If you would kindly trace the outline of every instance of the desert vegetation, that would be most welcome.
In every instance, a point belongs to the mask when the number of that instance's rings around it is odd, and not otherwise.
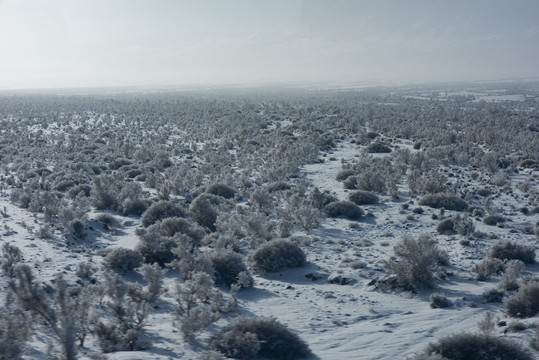
[[[126,351],[136,352],[135,358],[265,358],[286,359],[346,356],[353,358],[413,356],[423,350],[424,358],[462,358],[458,348],[473,353],[481,343],[503,358],[531,358],[538,339],[534,331],[511,332],[512,340],[501,339],[508,326],[497,324],[489,334],[460,333],[489,310],[503,322],[518,318],[537,325],[538,274],[535,262],[539,229],[538,85],[525,83],[502,90],[526,94],[523,101],[479,102],[475,93],[503,91],[498,88],[376,88],[357,90],[258,89],[80,95],[32,94],[0,94],[0,217],[2,221],[0,264],[0,300],[5,311],[0,314],[0,358],[112,358]],[[455,332],[447,338],[434,323],[441,321]],[[381,346],[379,342],[391,332],[399,341]],[[344,329],[354,335],[344,343],[340,337]]]

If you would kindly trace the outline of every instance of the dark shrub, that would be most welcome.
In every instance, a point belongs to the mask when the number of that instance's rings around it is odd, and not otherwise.
[[[321,209],[328,204],[332,202],[338,201],[338,199],[334,196],[330,194],[326,191],[322,192],[317,188],[315,188],[311,196],[313,203],[313,204],[317,209]]]
[[[505,219],[503,216],[497,215],[487,215],[483,220],[483,222],[487,225],[494,226],[505,223]]]
[[[185,213],[182,208],[170,202],[166,201],[161,201],[150,206],[143,214],[141,220],[143,226],[147,227],[161,220],[171,217],[184,217]]]
[[[493,275],[497,275],[503,271],[504,267],[503,261],[500,260],[500,259],[488,257],[481,262],[475,265],[471,270],[476,273],[476,279],[479,281],[485,281],[489,279]]]
[[[533,356],[519,343],[506,339],[484,334],[462,333],[463,334],[450,335],[440,339],[437,343],[429,344],[426,353],[430,355],[443,355],[443,359],[454,360],[494,360],[533,360]]]
[[[353,203],[348,201],[338,201],[327,204],[324,209],[328,217],[344,217],[348,218],[352,220],[357,220],[363,216],[363,210],[359,207]]]
[[[491,195],[491,191],[490,190],[485,188],[481,188],[476,191],[477,194],[483,197],[486,197]]]
[[[160,235],[157,229],[152,229],[150,226],[150,230],[140,235],[140,241],[136,248],[142,254],[145,263],[151,264],[156,263],[163,266],[171,262],[177,258],[173,251],[174,248],[178,247],[178,238],[185,235],[178,234],[173,237],[168,237]]]
[[[120,272],[124,272],[130,271],[142,265],[143,257],[139,251],[125,248],[114,248],[105,258],[104,262],[105,266],[113,270]]]
[[[493,288],[492,289],[488,289],[483,292],[482,295],[485,300],[487,303],[498,302],[502,302],[505,293],[504,291]]]
[[[213,253],[210,258],[213,266],[216,284],[224,284],[229,286],[237,282],[239,274],[243,272],[247,272],[247,268],[241,255],[230,250],[221,250]]]
[[[277,272],[288,268],[304,266],[306,262],[306,256],[299,246],[287,240],[284,240],[274,240],[266,243],[261,246],[253,253],[252,258],[256,269],[268,272]]]
[[[66,196],[73,199],[74,198],[82,192],[86,197],[90,196],[91,186],[87,184],[80,184],[82,185],[77,185],[69,189]]]
[[[455,196],[447,195],[435,194],[431,194],[422,198],[419,202],[420,205],[428,206],[436,209],[443,208],[447,210],[462,211],[466,211],[468,206],[465,201]]]
[[[518,244],[514,242],[508,241],[499,241],[494,244],[490,250],[489,255],[490,257],[495,258],[502,260],[520,260],[525,263],[531,264],[535,262],[535,247],[532,245],[524,245]]]
[[[452,233],[454,232],[454,223],[452,219],[450,218],[448,218],[443,220],[438,224],[436,229],[439,234],[443,234]]]
[[[134,200],[130,199],[125,199],[121,205],[118,210],[123,216],[134,215],[140,216],[141,215],[148,209],[148,205],[145,200],[137,199]]]
[[[258,358],[288,360],[306,358],[311,356],[312,354],[307,344],[297,335],[293,333],[285,326],[274,319],[250,317],[242,317],[237,319],[231,324],[223,328],[216,334],[210,338],[210,347],[215,350],[220,352],[226,356],[238,359],[251,359]]]
[[[215,224],[218,214],[216,210],[212,205],[211,195],[202,194],[197,197],[191,204],[189,209],[191,217],[200,225],[206,227],[211,231],[215,231]]]
[[[336,176],[336,180],[339,181],[344,181],[350,177],[350,176],[355,175],[356,172],[354,170],[350,169],[342,169]]]
[[[393,150],[387,146],[381,143],[372,143],[366,147],[366,151],[369,153],[389,153]]]
[[[96,217],[96,220],[102,223],[105,230],[112,230],[118,226],[118,222],[115,217],[109,214],[101,214]]]
[[[448,299],[447,298],[445,294],[439,293],[435,293],[430,295],[430,307],[433,308],[446,308],[452,305],[452,302]]]
[[[352,193],[349,196],[349,200],[358,205],[363,205],[374,204],[378,203],[379,200],[377,195],[373,193],[368,191],[364,191],[360,190]]]
[[[539,311],[539,282],[532,282],[525,285],[521,286],[517,293],[508,298],[505,299],[504,303],[506,311],[510,316],[514,317],[523,318],[535,316]]]
[[[184,234],[190,237],[198,243],[202,240],[206,233],[203,228],[202,228],[196,224],[191,223],[187,220],[182,218],[174,217],[170,217],[162,221],[159,225],[159,234],[166,236],[171,237],[178,233]]]
[[[291,187],[288,183],[284,182],[275,182],[273,183],[272,183],[267,186],[267,190],[270,192],[281,191],[285,190],[289,190]]]
[[[229,199],[233,198],[235,194],[235,190],[231,187],[225,184],[220,183],[216,183],[211,185],[206,189],[206,193],[212,194],[218,196],[225,197],[223,198]]]

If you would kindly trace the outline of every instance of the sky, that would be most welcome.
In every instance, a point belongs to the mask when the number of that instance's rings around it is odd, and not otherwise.
[[[95,87],[108,86],[172,86],[250,84],[350,83],[380,83],[496,80],[539,77],[539,0],[532,0],[0,0],[0,89],[17,88]]]

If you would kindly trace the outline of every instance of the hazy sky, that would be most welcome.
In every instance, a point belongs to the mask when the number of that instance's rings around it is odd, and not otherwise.
[[[0,88],[73,87],[90,86],[224,84],[268,82],[418,81],[485,80],[521,77],[539,77],[539,0],[238,0],[0,0]]]

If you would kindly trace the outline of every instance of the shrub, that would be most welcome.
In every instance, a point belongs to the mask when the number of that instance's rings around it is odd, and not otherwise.
[[[372,143],[366,147],[366,151],[369,153],[389,153],[393,150],[387,146],[381,143]]]
[[[136,248],[142,255],[144,259],[144,262],[150,264],[157,263],[162,266],[166,265],[176,259],[176,256],[172,250],[178,246],[178,238],[179,234],[173,237],[167,237],[159,234],[156,229],[152,229],[140,235],[139,234],[140,240]]]
[[[286,327],[274,319],[250,317],[242,317],[237,319],[231,324],[223,328],[216,334],[210,338],[210,347],[213,349],[222,353],[226,356],[241,359],[247,359],[258,358],[286,360],[304,358],[311,356],[312,354],[307,344],[300,338]]]
[[[443,272],[440,266],[448,264],[448,254],[438,249],[436,242],[426,237],[421,237],[416,240],[411,238],[406,238],[394,247],[395,255],[399,257],[399,261],[393,258],[385,262],[387,268],[392,277],[388,280],[391,286],[403,288],[407,290],[414,290],[419,287],[425,287],[429,288],[434,287],[434,281]]]
[[[0,360],[22,359],[26,346],[26,342],[30,333],[29,323],[29,319],[27,315],[22,309],[16,308],[10,304],[6,304],[0,313]]]
[[[212,194],[213,195],[220,196],[226,199],[230,199],[234,197],[235,193],[235,190],[231,187],[227,185],[219,183],[216,183],[211,185],[206,189],[206,193]]]
[[[461,333],[447,336],[441,339],[436,343],[429,344],[426,351],[427,355],[443,355],[443,359],[454,360],[465,360],[469,359],[480,360],[490,360],[494,359],[501,360],[532,360],[533,356],[520,344],[516,342],[486,334]]]
[[[502,260],[520,260],[525,263],[530,264],[535,263],[535,247],[532,245],[522,245],[506,240],[496,242],[491,248],[489,254],[490,257]]]
[[[498,288],[508,291],[517,290],[519,286],[518,280],[521,275],[525,265],[522,261],[518,260],[510,260],[506,262],[504,271]]]
[[[502,302],[505,293],[503,290],[499,290],[494,288],[490,289],[486,289],[482,294],[483,297],[487,303],[498,302]]]
[[[366,191],[374,192],[382,194],[385,194],[387,190],[386,184],[385,177],[380,174],[376,173],[369,172],[365,172],[355,177],[356,183],[355,188],[360,189]]]
[[[448,218],[443,220],[438,224],[436,229],[439,234],[443,234],[452,233],[454,232],[454,223],[452,219],[450,218]]]
[[[120,272],[127,272],[132,270],[138,267],[142,264],[143,258],[142,254],[138,250],[134,250],[125,248],[114,248],[105,258],[104,262],[105,266],[113,270]]]
[[[505,223],[505,219],[503,216],[492,214],[493,215],[489,215],[484,218],[483,221],[486,225],[492,226],[496,226],[496,225]]]
[[[273,240],[262,245],[253,253],[252,258],[256,269],[268,272],[276,272],[281,271],[287,268],[298,267],[304,266],[306,263],[306,256],[299,246],[287,240],[281,240]]]
[[[365,191],[360,191],[362,190],[351,193],[349,196],[349,200],[356,204],[357,205],[363,205],[374,204],[378,203],[379,200],[377,195],[371,192]]]
[[[150,206],[143,214],[141,220],[143,226],[147,227],[161,220],[171,217],[185,217],[185,213],[182,208],[170,202],[166,201],[161,201]]]
[[[433,308],[446,308],[452,305],[452,302],[448,299],[447,298],[445,294],[439,293],[435,293],[430,295],[430,307]]]
[[[213,266],[216,284],[224,284],[229,286],[237,282],[241,272],[247,272],[247,268],[243,260],[242,256],[237,253],[230,250],[221,250],[212,254],[210,258]]]
[[[123,216],[134,215],[139,216],[143,214],[148,208],[148,204],[144,200],[138,199],[125,199],[119,207],[118,210]]]
[[[438,194],[430,194],[420,199],[419,204],[422,205],[427,206],[438,209],[439,208],[443,208],[447,210],[462,211],[466,211],[468,206],[465,201],[455,196]]]
[[[188,220],[182,218],[176,217],[171,217],[162,221],[159,225],[159,234],[166,236],[171,237],[178,233],[186,235],[190,237],[196,242],[200,242],[206,233],[204,229],[195,224],[190,223]]]
[[[338,199],[334,196],[330,194],[326,191],[322,192],[317,188],[315,188],[312,193],[311,197],[312,201],[313,204],[316,208],[321,209],[327,205],[332,202],[338,201]]]
[[[212,205],[212,195],[202,194],[197,197],[191,204],[189,209],[191,217],[200,225],[206,227],[211,231],[215,231],[215,221],[216,223],[218,213],[217,212]]]
[[[328,217],[345,217],[351,220],[357,220],[363,216],[363,210],[359,207],[353,203],[348,201],[338,201],[327,204],[324,209]]]
[[[512,317],[524,318],[533,316],[539,312],[539,295],[539,282],[532,282],[520,287],[519,291],[510,297],[505,299],[504,303],[506,311]]]
[[[96,217],[96,220],[102,223],[105,230],[111,230],[115,229],[118,225],[118,222],[115,217],[109,214],[101,214]]]
[[[348,178],[353,175],[355,175],[355,171],[351,169],[344,169],[340,171],[337,173],[336,178],[337,181],[344,181]]]
[[[481,262],[475,265],[471,270],[476,273],[476,280],[481,281],[485,281],[489,279],[493,275],[500,274],[504,267],[503,261],[500,260],[500,259],[488,257]]]

